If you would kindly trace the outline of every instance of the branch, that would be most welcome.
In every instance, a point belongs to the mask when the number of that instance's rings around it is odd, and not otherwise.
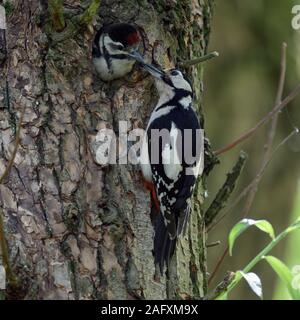
[[[282,100],[283,93],[286,75],[286,54],[287,44],[283,42],[282,46],[281,61],[281,68],[279,81],[278,86],[277,94],[275,102],[276,105],[280,103]],[[266,162],[269,157],[270,157],[271,153],[272,146],[276,131],[278,117],[277,113],[273,118],[271,125],[271,127],[268,134],[267,144],[266,145],[265,158]]]
[[[294,136],[299,133],[299,131],[296,127],[285,139],[281,141],[281,142],[272,153],[270,158],[268,162],[264,163],[264,166],[247,187],[246,186],[243,190],[231,205],[228,207],[220,218],[208,228],[207,232],[209,232],[213,229],[214,229],[217,224],[226,217],[230,210],[234,208],[250,191],[255,183],[257,179],[261,179],[261,178],[272,159],[279,149],[289,140]]]
[[[263,175],[268,164],[272,158],[272,147],[276,131],[277,125],[278,116],[278,112],[271,117],[272,121],[269,132],[268,133],[266,145],[261,166],[256,176],[249,186],[241,194],[239,198],[238,196],[238,201],[235,202],[234,205],[238,203],[241,198],[247,195],[245,206],[243,212],[244,219],[248,214],[252,206],[258,187],[260,181]],[[277,105],[280,105],[282,98],[284,87],[286,72],[286,45],[284,42],[282,46],[281,61],[281,67],[278,88],[276,96],[274,111]],[[213,272],[209,279],[208,283],[210,284],[225,260],[226,255],[227,256],[229,247],[227,246],[218,262],[217,263]],[[293,136],[298,133],[298,129],[294,129],[294,131],[279,144],[273,153],[273,154],[282,146]],[[222,219],[226,216],[226,212],[221,218]],[[213,226],[214,227],[220,220]]]
[[[222,255],[219,259],[215,267],[208,280],[208,286],[209,286],[217,273],[222,265],[229,251],[229,246],[227,245],[225,250],[224,251]]]
[[[240,175],[245,163],[247,156],[244,152],[241,152],[239,157],[236,163],[231,171],[227,174],[227,178],[225,182],[210,205],[205,214],[205,225],[208,226],[213,222],[217,215],[225,206],[228,199],[232,193],[235,187],[237,181]]]
[[[64,18],[63,5],[63,0],[49,0],[48,3],[48,8],[52,21],[53,27],[56,32],[61,32],[65,27],[66,26]]]
[[[258,124],[249,130],[237,139],[231,143],[224,147],[218,150],[214,151],[214,155],[219,155],[225,153],[225,152],[230,150],[237,146],[239,144],[243,142],[247,139],[255,134],[261,127],[267,123],[277,114],[282,111],[282,109],[288,105],[300,92],[300,84],[298,84],[288,96],[280,103],[276,104],[276,105],[273,110],[268,113],[265,117],[260,120]]]
[[[278,113],[274,115],[271,124],[270,129],[268,133],[267,140],[265,145],[265,149],[261,165],[258,172],[260,173],[264,169],[265,163],[269,162],[271,155],[272,148],[274,139],[276,132],[278,116]],[[282,46],[281,63],[281,68],[279,81],[277,93],[275,103],[277,106],[282,100],[282,96],[285,82],[286,70],[286,48],[287,46],[284,42]],[[243,213],[244,219],[248,214],[252,206],[255,196],[257,192],[258,186],[262,176],[262,174],[258,174],[248,195],[246,200],[246,204]]]
[[[79,19],[79,23],[82,25],[87,25],[91,23],[94,17],[97,12],[101,2],[101,0],[92,0],[91,4],[89,6],[80,17]]]
[[[101,2],[100,0],[92,0],[92,1],[88,8],[80,15],[76,16],[71,19],[70,18],[66,24],[65,22],[65,26],[63,30],[59,30],[63,32],[51,33],[51,35],[50,35],[53,42],[56,43],[63,41],[67,39],[72,38],[78,34],[81,30],[82,28],[91,23],[95,15],[96,14]]]
[[[201,57],[189,60],[183,61],[178,63],[178,66],[182,67],[186,67],[195,65],[206,61],[219,56],[219,53],[215,51]]]
[[[299,131],[296,127],[293,132],[288,135],[276,148],[271,155],[268,161],[264,163],[264,165],[253,181],[247,186],[233,203],[224,213],[220,218],[218,221],[217,221],[212,225],[210,227],[207,231],[208,232],[212,230],[220,221],[224,219],[224,218],[232,208],[236,206],[240,201],[243,198],[251,191],[253,187],[257,182],[257,180],[260,180],[267,166],[270,162],[275,153],[285,144],[287,143],[287,141],[291,139],[294,135],[299,133]],[[229,248],[228,244],[227,246],[223,253],[221,257],[218,261],[208,281],[208,284],[210,284],[220,268],[228,253]]]
[[[255,127],[251,129],[245,134],[234,142],[221,150],[215,152],[215,154],[220,154],[232,148],[256,132],[258,128],[259,128],[270,120],[272,120],[271,126],[268,135],[264,154],[261,166],[255,178],[242,192],[230,207],[225,212],[222,217],[211,226],[207,231],[208,232],[214,228],[227,214],[243,197],[248,196],[243,213],[243,217],[246,217],[250,210],[256,194],[258,186],[267,166],[270,162],[273,156],[278,150],[282,146],[295,135],[300,131],[296,128],[277,146],[272,153],[272,147],[276,131],[278,117],[278,113],[292,100],[293,100],[300,90],[300,84],[287,96],[283,102],[281,102],[284,87],[286,71],[286,48],[287,46],[284,42],[282,46],[281,63],[281,68],[277,93],[276,96],[275,105],[272,111],[267,114]],[[227,246],[217,263],[208,282],[210,284],[223,263],[228,253],[229,246]]]

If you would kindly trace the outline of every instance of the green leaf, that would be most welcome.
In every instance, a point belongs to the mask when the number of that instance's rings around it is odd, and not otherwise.
[[[232,254],[232,249],[236,239],[246,230],[251,226],[254,225],[262,231],[267,233],[273,240],[275,237],[274,230],[272,226],[268,221],[264,220],[243,219],[234,226],[230,232],[229,237],[229,252],[231,256]]]
[[[297,274],[293,275],[291,271],[282,261],[277,258],[273,256],[265,256],[264,258],[270,265],[284,283],[286,286],[292,299],[295,300],[300,300],[300,287],[297,288],[297,286],[292,284],[295,282],[296,278],[298,275]]]
[[[251,273],[245,273],[242,271],[238,271],[237,273],[243,277],[247,282],[254,293],[261,299],[263,299],[262,286],[260,278],[254,273],[250,272]]]

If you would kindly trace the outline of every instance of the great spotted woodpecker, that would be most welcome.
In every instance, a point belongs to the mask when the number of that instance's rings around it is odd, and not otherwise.
[[[94,41],[92,50],[93,62],[100,78],[104,81],[109,81],[120,78],[124,76],[131,71],[136,61],[128,54],[138,49],[140,41],[140,36],[136,27],[126,23],[116,23],[104,26],[97,32]]]
[[[199,121],[192,105],[192,98],[193,92],[190,83],[179,70],[174,69],[167,71],[162,71],[140,59],[142,65],[156,80],[156,85],[159,95],[159,100],[150,117],[142,147],[140,160],[142,172],[146,182],[146,186],[151,192],[152,206],[158,214],[154,220],[154,259],[162,275],[165,263],[167,265],[174,252],[177,238],[186,228],[191,208],[191,198],[200,169],[201,157],[200,145],[197,135],[201,132]],[[164,134],[160,134],[164,130]]]

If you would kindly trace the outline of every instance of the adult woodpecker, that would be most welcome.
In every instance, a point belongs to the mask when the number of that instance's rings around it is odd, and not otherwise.
[[[134,65],[135,61],[129,54],[134,51],[136,51],[139,45],[140,41],[139,33],[135,26],[125,23],[117,23],[104,26],[97,32],[94,41],[92,50],[93,62],[100,78],[104,81],[109,81],[123,77],[131,71]]]
[[[192,105],[192,97],[193,93],[190,83],[179,70],[173,69],[166,71],[162,71],[146,63],[142,59],[138,60],[144,67],[156,80],[156,85],[159,95],[159,100],[149,119],[141,153],[141,167],[146,186],[151,192],[152,206],[159,214],[154,220],[155,233],[154,238],[154,256],[155,264],[159,266],[162,275],[165,263],[168,267],[170,259],[174,252],[177,238],[186,228],[191,209],[190,204],[197,176],[200,172],[201,162],[200,138],[201,133],[199,121]],[[164,134],[160,134],[163,130]]]

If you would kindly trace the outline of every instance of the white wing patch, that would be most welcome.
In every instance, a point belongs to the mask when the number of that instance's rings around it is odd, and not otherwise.
[[[166,144],[162,152],[162,160],[164,168],[165,173],[168,178],[174,181],[176,181],[177,180],[179,175],[182,170],[182,166],[181,163],[176,146],[177,141],[180,131],[176,126],[174,122],[172,122],[172,126],[170,132],[170,134],[171,144]],[[181,133],[179,138],[181,139]]]

